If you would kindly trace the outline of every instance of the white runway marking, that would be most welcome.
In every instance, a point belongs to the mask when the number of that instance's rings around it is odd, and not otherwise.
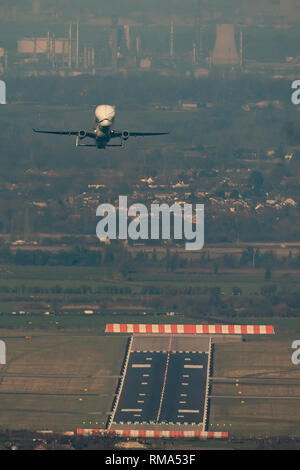
[[[151,366],[151,364],[132,364],[132,368],[150,368]]]
[[[178,413],[184,413],[182,414],[191,413],[199,413],[200,411],[201,410],[196,410],[182,409],[178,409]]]
[[[203,369],[203,365],[198,365],[186,364],[185,363],[184,368],[197,369]]]
[[[123,408],[125,409],[121,409],[122,412],[142,412],[142,409],[129,409]]]

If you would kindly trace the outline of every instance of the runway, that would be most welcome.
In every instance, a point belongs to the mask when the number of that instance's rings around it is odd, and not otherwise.
[[[131,352],[123,388],[114,418],[114,425],[121,424],[203,424],[205,401],[208,357],[208,353],[170,351],[166,350],[157,352],[151,351]]]

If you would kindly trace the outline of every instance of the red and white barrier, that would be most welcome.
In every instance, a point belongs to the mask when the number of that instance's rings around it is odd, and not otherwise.
[[[183,325],[169,324],[106,324],[106,333],[120,333],[143,334],[244,334],[242,335],[251,334],[263,335],[268,334],[275,334],[273,326],[269,325],[220,325],[222,324],[209,325],[205,324],[201,325],[195,325],[187,324]]]
[[[114,435],[122,437],[141,438],[188,438],[211,439],[228,439],[228,432],[219,432],[197,431],[187,431],[157,430],[131,430],[127,429],[119,430],[109,430],[109,431],[101,429],[82,429],[78,428],[77,431],[77,435],[85,436],[110,435]]]

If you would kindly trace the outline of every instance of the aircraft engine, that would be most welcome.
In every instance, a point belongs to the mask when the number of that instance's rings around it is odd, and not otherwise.
[[[80,139],[84,139],[86,137],[87,133],[85,130],[80,130],[78,134]]]
[[[125,142],[126,141],[129,139],[130,135],[129,131],[123,131],[122,134],[122,138]]]

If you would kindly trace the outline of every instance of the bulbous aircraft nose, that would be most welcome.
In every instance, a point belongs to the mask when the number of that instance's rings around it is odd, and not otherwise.
[[[101,126],[104,127],[109,127],[111,125],[111,121],[109,119],[105,119],[101,121]]]

